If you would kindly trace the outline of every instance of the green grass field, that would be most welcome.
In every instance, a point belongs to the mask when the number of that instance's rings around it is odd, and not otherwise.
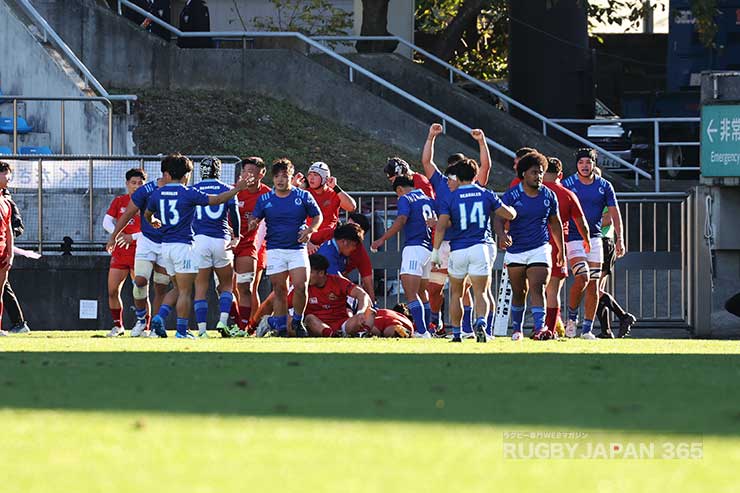
[[[92,338],[90,333],[37,333],[0,339],[0,492],[222,492],[227,491],[376,492],[516,491],[520,492],[737,491],[736,467],[740,464],[740,342],[734,341],[660,340],[513,342],[501,338],[484,346],[471,342],[456,346],[440,340],[309,340],[251,339],[191,341]],[[659,457],[667,457],[667,447],[699,442],[700,459],[514,459],[504,456],[504,444],[514,432],[566,432],[588,434],[585,443],[657,444]]]

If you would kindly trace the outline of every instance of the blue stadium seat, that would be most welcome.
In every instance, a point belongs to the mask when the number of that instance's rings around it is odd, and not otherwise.
[[[12,151],[12,149],[8,147],[0,146],[0,155],[9,155],[13,154]]]
[[[52,150],[46,146],[24,146],[19,149],[19,154],[26,155],[49,155],[53,154]]]
[[[12,117],[0,117],[0,132],[12,134],[13,132],[13,122]],[[29,125],[24,118],[18,116],[17,121],[17,132],[20,134],[25,134],[31,132],[33,128]]]

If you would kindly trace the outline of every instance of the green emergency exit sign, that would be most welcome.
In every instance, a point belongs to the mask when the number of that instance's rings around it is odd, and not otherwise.
[[[740,177],[740,105],[706,105],[702,107],[701,124],[701,175],[708,177]]]

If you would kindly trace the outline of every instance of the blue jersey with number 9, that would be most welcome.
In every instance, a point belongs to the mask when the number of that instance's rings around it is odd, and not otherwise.
[[[422,246],[431,251],[432,247],[431,240],[431,229],[427,224],[427,220],[434,218],[435,214],[434,201],[425,195],[420,189],[415,189],[398,198],[398,215],[408,217],[404,226],[404,231],[405,239],[404,246]]]
[[[442,202],[439,213],[450,215],[451,226],[449,227],[450,235],[445,234],[445,239],[449,238],[451,251],[467,248],[474,245],[486,243],[486,237],[490,227],[490,214],[503,205],[500,199],[491,191],[475,184],[461,186],[449,195],[446,201]]]
[[[192,224],[196,206],[207,206],[209,202],[208,195],[195,189],[189,188],[179,183],[170,183],[159,188],[150,196],[147,207],[149,211],[154,212],[163,225],[158,229],[162,235],[162,243],[182,243],[191,244],[193,240],[193,233]]]

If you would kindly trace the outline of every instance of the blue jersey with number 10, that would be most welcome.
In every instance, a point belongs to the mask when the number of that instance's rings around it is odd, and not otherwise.
[[[192,224],[196,206],[206,206],[209,202],[208,196],[202,192],[185,186],[179,183],[170,183],[157,189],[149,199],[147,209],[157,215],[163,225],[158,229],[162,235],[162,243],[181,243],[192,244],[193,238]]]
[[[408,217],[404,226],[404,233],[405,237],[404,246],[422,246],[431,251],[432,247],[431,240],[431,228],[427,226],[427,220],[433,218],[435,213],[434,202],[420,190],[415,189],[398,198],[398,215]]]
[[[451,232],[449,236],[451,251],[467,248],[474,245],[486,243],[486,238],[490,228],[490,216],[492,212],[502,206],[502,202],[493,192],[475,184],[461,186],[449,195],[447,200],[441,203],[439,214],[449,214],[452,225],[448,228]],[[449,237],[446,233],[445,238]]]
[[[196,235],[203,235],[215,238],[225,239],[229,239],[231,234],[230,232],[228,218],[228,209],[235,207],[235,200],[233,198],[226,203],[215,206],[197,206],[195,212],[195,217],[193,221],[193,230]],[[217,195],[225,191],[231,190],[232,187],[216,179],[206,179],[194,185],[192,188],[207,194]]]

